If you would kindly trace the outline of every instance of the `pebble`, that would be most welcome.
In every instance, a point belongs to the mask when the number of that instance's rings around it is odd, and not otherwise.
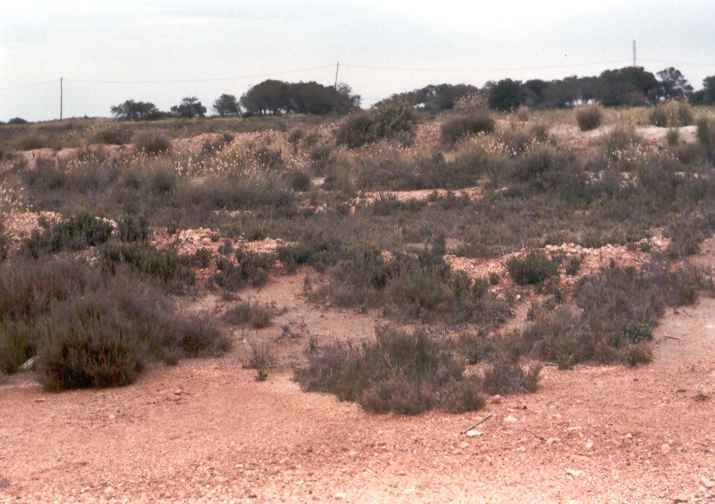
[[[583,471],[576,469],[568,468],[570,469],[566,469],[566,473],[567,475],[572,477],[575,478],[580,476],[583,475]]]
[[[478,437],[482,435],[482,432],[479,431],[474,429],[472,429],[466,432],[466,436],[470,438]]]
[[[589,439],[585,444],[585,448],[588,450],[590,450],[592,449],[594,445],[593,441]]]
[[[706,489],[710,489],[714,487],[715,485],[715,483],[711,480],[704,476],[702,477],[701,478],[701,483]]]
[[[505,416],[504,421],[507,423],[514,423],[518,422],[517,418],[516,418],[513,416],[510,415],[506,417]]]

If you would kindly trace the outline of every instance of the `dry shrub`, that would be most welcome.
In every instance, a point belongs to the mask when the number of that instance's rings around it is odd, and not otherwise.
[[[576,111],[576,121],[581,131],[589,131],[597,129],[602,124],[603,116],[603,112],[600,106],[594,105],[579,107]]]
[[[435,408],[456,412],[472,411],[483,406],[484,402],[479,393],[479,382],[464,376],[464,366],[452,353],[447,342],[439,341],[421,330],[411,333],[391,328],[379,328],[375,342],[365,342],[360,347],[347,343],[336,343],[320,346],[313,342],[306,349],[308,366],[295,370],[295,378],[304,390],[334,393],[340,400],[356,401],[368,411],[379,413],[393,412],[408,415],[417,414]]]
[[[669,127],[674,128],[693,124],[694,120],[694,116],[692,108],[687,102],[681,101],[670,101],[668,102],[659,104],[654,107],[650,113],[649,119],[651,124],[660,127]]]
[[[132,142],[139,151],[149,154],[159,154],[168,152],[171,146],[170,141],[164,132],[157,130],[144,130],[136,133],[132,138]]]
[[[243,302],[231,308],[225,313],[223,318],[229,323],[235,325],[249,325],[256,329],[261,329],[270,326],[274,311],[270,306],[262,305],[258,303]]]
[[[482,133],[492,133],[495,128],[495,122],[488,114],[484,113],[483,114],[470,116],[460,116],[449,119],[444,122],[441,127],[441,140],[443,145],[448,146],[452,146],[461,140],[471,135]]]

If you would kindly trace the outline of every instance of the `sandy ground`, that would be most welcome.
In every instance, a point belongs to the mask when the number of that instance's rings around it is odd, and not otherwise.
[[[302,393],[286,371],[272,373],[267,383],[256,383],[253,371],[242,369],[238,349],[222,359],[187,361],[174,368],[159,367],[144,374],[138,383],[127,388],[46,394],[26,375],[13,376],[0,386],[0,502],[602,502],[715,502],[715,344],[715,299],[704,298],[694,307],[668,314],[656,332],[656,362],[643,368],[585,366],[569,372],[546,367],[542,388],[537,394],[504,398],[477,413],[461,415],[433,413],[413,418],[368,415],[352,404],[337,402],[332,396]],[[254,296],[297,307],[283,315],[283,323],[300,316],[319,332],[334,330],[342,337],[373,330],[371,317],[335,311],[310,311],[299,298],[299,277],[284,277]],[[715,247],[710,243],[702,262],[712,264]],[[484,418],[474,438],[464,432]]]

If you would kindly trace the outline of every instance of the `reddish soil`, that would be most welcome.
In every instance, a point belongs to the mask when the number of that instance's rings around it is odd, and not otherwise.
[[[278,338],[280,325],[303,324],[318,337],[370,337],[375,320],[371,315],[313,308],[301,298],[302,275],[274,279],[266,288],[242,296],[288,308],[272,327],[258,332],[237,329],[235,350],[220,359],[185,361],[175,368],[157,367],[146,372],[135,385],[117,389],[45,394],[28,374],[17,375],[0,384],[0,502],[634,502],[715,502],[715,299],[703,298],[697,305],[668,314],[656,331],[655,362],[642,368],[581,366],[571,372],[546,367],[540,392],[493,401],[481,412],[459,415],[432,413],[417,417],[379,416],[364,413],[354,404],[337,402],[333,396],[302,393],[286,371],[272,372],[267,382],[255,382],[254,371],[242,369],[243,338]],[[220,311],[223,301],[216,296],[199,299],[192,309]],[[715,266],[715,243],[707,242],[700,264]],[[305,342],[306,338],[287,347],[296,353]],[[481,420],[474,434],[471,438],[464,433]]]

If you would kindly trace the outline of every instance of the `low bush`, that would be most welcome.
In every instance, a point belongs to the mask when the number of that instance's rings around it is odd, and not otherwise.
[[[182,291],[195,284],[195,276],[190,266],[191,258],[186,256],[180,256],[173,250],[160,250],[145,244],[120,242],[122,243],[109,243],[100,249],[100,258],[106,270],[115,275],[118,267],[125,265],[138,274],[159,282],[164,286],[173,290]]]
[[[601,107],[596,105],[580,107],[576,110],[576,121],[581,131],[589,131],[597,129],[602,124],[603,118],[603,113]]]
[[[483,389],[490,394],[494,395],[498,394],[503,395],[536,392],[540,378],[541,366],[535,365],[529,368],[525,368],[519,364],[518,360],[512,358],[508,356],[501,355],[495,358],[485,372],[483,380]]]
[[[258,303],[242,302],[226,311],[223,318],[229,323],[235,325],[249,325],[255,329],[262,329],[270,326],[273,315],[273,310],[268,306],[262,305]]]
[[[132,139],[132,131],[128,128],[117,126],[111,126],[98,130],[91,138],[91,142],[96,144],[117,145],[122,145],[130,143]]]
[[[211,279],[216,285],[228,291],[235,291],[249,286],[258,287],[265,285],[268,279],[269,273],[275,261],[275,256],[271,254],[249,252],[240,250],[235,253],[235,263],[225,259],[221,259],[217,260],[217,272]]]
[[[30,238],[23,243],[22,247],[25,254],[35,258],[45,254],[56,253],[63,250],[77,250],[100,245],[108,241],[111,237],[113,230],[112,224],[107,221],[89,214],[83,213],[64,220],[46,229],[33,231]]]
[[[485,113],[481,115],[455,117],[444,122],[441,127],[441,140],[443,145],[452,146],[462,139],[468,136],[480,133],[492,133],[495,128],[495,121]]]
[[[446,343],[437,340],[420,331],[410,333],[391,328],[378,328],[376,341],[364,342],[360,347],[345,343],[337,343],[321,346],[314,343],[308,346],[306,353],[308,361],[307,367],[296,369],[295,378],[304,390],[333,393],[340,399],[359,403],[365,410],[377,413],[393,412],[408,415],[418,414],[434,408],[457,412],[470,411],[480,408],[485,404],[479,393],[478,384],[464,375],[464,366],[453,354]]]
[[[694,117],[691,106],[687,102],[681,101],[671,101],[656,105],[650,113],[649,119],[651,124],[660,127],[666,127],[675,128],[692,124],[694,121]]]
[[[409,143],[413,137],[416,120],[412,107],[405,104],[388,104],[368,112],[360,112],[349,117],[338,129],[336,133],[336,143],[350,148],[357,148],[384,139],[398,139],[404,143]]]
[[[18,139],[15,146],[18,150],[25,151],[45,148],[49,146],[50,140],[45,136],[38,134],[29,134]]]
[[[138,151],[144,152],[148,154],[154,154],[154,155],[168,152],[171,146],[169,138],[162,132],[158,130],[142,130],[133,135],[132,142]]]
[[[633,268],[608,268],[594,275],[581,279],[577,284],[574,297],[578,309],[560,308],[540,312],[529,326],[522,332],[519,343],[521,351],[532,353],[540,358],[558,363],[560,368],[568,368],[583,361],[620,362],[632,365],[650,361],[651,354],[646,345],[652,338],[652,332],[667,306],[682,306],[694,303],[699,290],[708,286],[698,271],[690,268],[671,271],[667,264],[652,263],[640,271]]]
[[[164,295],[127,275],[105,276],[97,269],[83,262],[51,259],[41,262],[14,259],[0,267],[0,369],[4,372],[14,372],[30,357],[37,356],[37,379],[49,390],[90,387],[121,386],[132,382],[147,362],[154,360],[176,361],[180,358],[220,354],[228,348],[229,340],[204,316],[183,317],[176,313],[174,306]]]
[[[507,262],[507,269],[510,275],[515,282],[520,285],[530,285],[543,283],[547,279],[557,274],[558,270],[558,264],[547,257],[543,252],[535,251],[530,251],[524,258],[514,257]]]
[[[146,241],[151,237],[151,232],[148,221],[144,216],[127,215],[117,221],[117,233],[118,237],[121,241],[128,242]]]
[[[303,172],[299,171],[295,171],[289,174],[289,184],[292,189],[297,192],[304,192],[310,189],[312,184],[311,179],[308,175]]]
[[[633,127],[627,127],[617,126],[606,135],[605,136],[602,141],[603,147],[605,152],[608,157],[617,159],[625,152],[633,148],[638,146],[642,143],[642,139]]]
[[[264,371],[272,367],[276,361],[270,344],[266,342],[254,342],[249,345],[249,352],[244,364],[244,368],[249,369],[254,369],[260,371]]]

